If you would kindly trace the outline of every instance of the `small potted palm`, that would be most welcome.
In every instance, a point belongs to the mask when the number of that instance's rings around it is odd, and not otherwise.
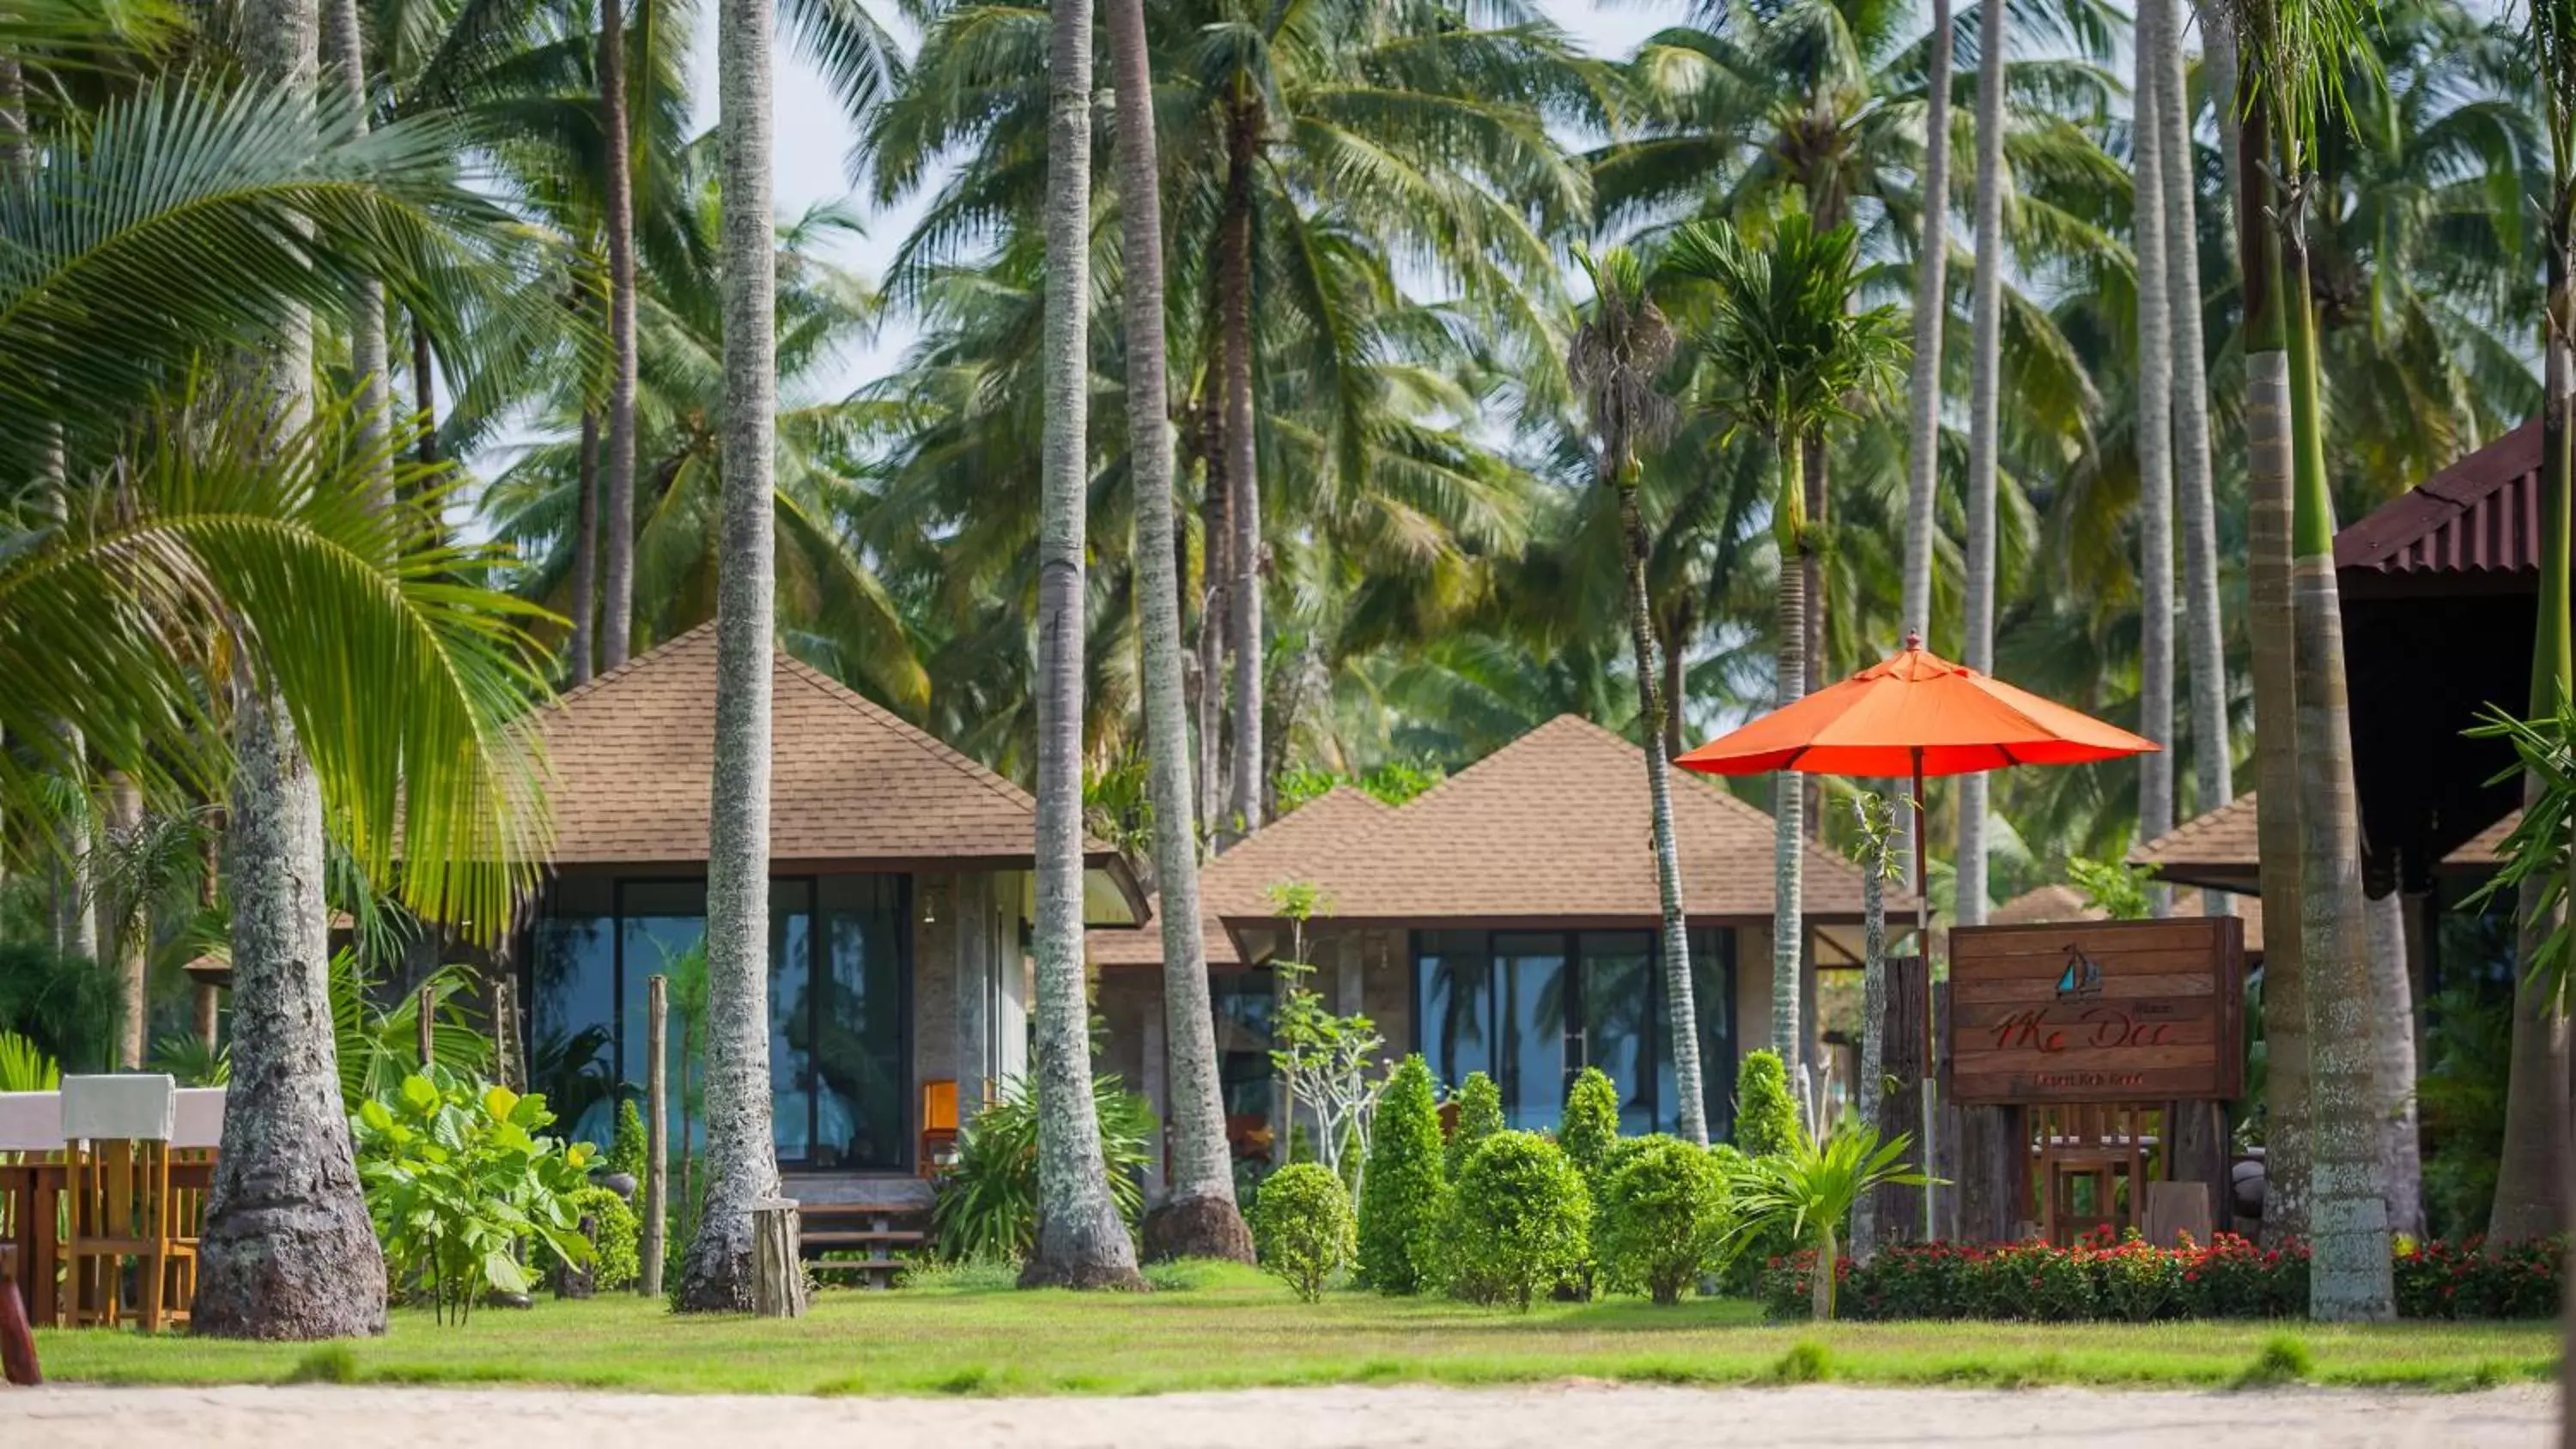
[[[1901,1133],[1889,1141],[1848,1114],[1833,1119],[1823,1110],[1822,1091],[1806,1115],[1806,1129],[1794,1134],[1784,1151],[1739,1160],[1730,1166],[1732,1205],[1741,1216],[1735,1230],[1738,1236],[1785,1223],[1790,1241],[1816,1250],[1811,1284],[1813,1319],[1824,1322],[1833,1318],[1837,1258],[1842,1227],[1857,1204],[1882,1184],[1925,1186],[1931,1179],[1903,1163],[1911,1138]]]

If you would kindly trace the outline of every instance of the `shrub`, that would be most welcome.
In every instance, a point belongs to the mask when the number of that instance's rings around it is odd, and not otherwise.
[[[619,1103],[614,1133],[605,1161],[605,1168],[611,1175],[622,1174],[632,1178],[639,1188],[647,1181],[649,1146],[645,1123],[634,1099],[628,1098]]]
[[[2158,1250],[2132,1228],[2117,1246],[2104,1249],[2092,1256],[2099,1302],[2105,1316],[2136,1322],[2148,1322],[2178,1313],[2185,1298],[2184,1263],[2178,1254]]]
[[[1782,1061],[1774,1050],[1760,1049],[1746,1053],[1739,1064],[1736,1087],[1734,1144],[1746,1157],[1757,1158],[1789,1151],[1801,1139],[1796,1105],[1789,1088]]]
[[[2455,1244],[2439,1240],[2400,1249],[2394,1264],[2399,1316],[2425,1319],[2542,1318],[2556,1315],[2559,1299],[2559,1265],[2564,1241],[2556,1239],[2518,1245],[2490,1247],[2477,1237]]]
[[[1416,1294],[1436,1276],[1436,1254],[1448,1189],[1433,1080],[1422,1055],[1409,1055],[1390,1076],[1376,1110],[1359,1214],[1358,1267],[1361,1280],[1383,1294]]]
[[[1487,1074],[1476,1071],[1467,1077],[1455,1093],[1456,1119],[1446,1147],[1445,1166],[1451,1184],[1457,1184],[1469,1156],[1486,1140],[1504,1129],[1501,1097],[1497,1086]]]
[[[1526,1310],[1535,1295],[1578,1269],[1587,1256],[1591,1203],[1581,1176],[1555,1143],[1535,1133],[1502,1130],[1485,1139],[1466,1161],[1454,1187],[1451,1247],[1455,1285],[1462,1294],[1482,1303],[1507,1302]]]
[[[532,1237],[569,1264],[590,1261],[592,1246],[579,1234],[572,1200],[587,1184],[592,1147],[537,1134],[554,1120],[541,1094],[520,1095],[503,1086],[472,1083],[439,1067],[362,1103],[351,1125],[359,1174],[393,1282],[418,1284],[428,1293],[441,1322],[461,1322],[484,1292],[526,1292],[530,1280],[516,1258],[517,1247]]]
[[[1632,1140],[1634,1145],[1620,1154],[1603,1190],[1595,1250],[1612,1288],[1645,1292],[1658,1304],[1675,1304],[1718,1250],[1727,1226],[1725,1181],[1715,1159],[1706,1151],[1675,1138],[1658,1136]]]
[[[1558,1134],[1559,1146],[1597,1195],[1601,1185],[1605,1157],[1618,1137],[1619,1103],[1617,1087],[1607,1075],[1594,1067],[1585,1067],[1569,1087]]]
[[[978,1113],[960,1133],[957,1162],[938,1178],[932,1226],[937,1250],[944,1258],[1023,1260],[1033,1248],[1036,1233],[1038,1126],[1034,1095],[1023,1081],[1007,1082],[1000,1101]],[[1141,1175],[1157,1125],[1145,1099],[1124,1091],[1115,1075],[1094,1078],[1094,1103],[1113,1198],[1132,1235],[1140,1223],[1143,1205]]]
[[[576,1221],[587,1216],[593,1224],[590,1239],[593,1249],[594,1288],[603,1292],[632,1287],[640,1276],[640,1217],[619,1193],[604,1186],[592,1185],[571,1194],[568,1200]]]
[[[1349,1264],[1353,1251],[1354,1225],[1347,1190],[1335,1173],[1318,1163],[1293,1163],[1266,1179],[1251,1223],[1261,1266],[1287,1281],[1304,1301],[1315,1302],[1331,1280]]]

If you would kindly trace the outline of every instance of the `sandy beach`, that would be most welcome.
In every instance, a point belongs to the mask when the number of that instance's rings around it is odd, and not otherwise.
[[[2554,1391],[2537,1385],[2452,1395],[2303,1390],[2226,1393],[2122,1392],[2055,1388],[2018,1391],[1906,1390],[1817,1386],[1772,1390],[1711,1390],[1572,1383],[1492,1390],[1351,1387],[1182,1394],[1148,1398],[942,1399],[687,1397],[522,1390],[230,1386],[210,1389],[59,1387],[0,1394],[0,1441],[59,1449],[337,1449],[370,1442],[416,1449],[477,1449],[542,1443],[548,1449],[713,1449],[714,1445],[902,1449],[1328,1449],[1338,1446],[1482,1449],[1705,1443],[1816,1446],[1996,1444],[2114,1446],[2234,1444],[2518,1449],[2555,1442],[2557,1405]]]

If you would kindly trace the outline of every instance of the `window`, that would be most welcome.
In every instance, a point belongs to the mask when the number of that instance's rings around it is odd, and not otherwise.
[[[902,1169],[909,1161],[908,949],[906,879],[898,876],[829,876],[774,879],[770,899],[769,1047],[775,1147],[782,1163],[808,1167]],[[641,1094],[647,1077],[649,979],[658,974],[671,980],[666,1076],[673,1094],[671,1136],[674,1152],[704,1150],[704,1122],[692,1105],[703,1091],[703,1071],[684,1074],[690,1057],[704,1062],[705,882],[567,876],[553,884],[547,913],[532,930],[530,955],[531,1077],[576,1137],[604,1144],[613,1133],[616,1097]]]
[[[1587,1065],[1603,1070],[1620,1090],[1622,1132],[1669,1131],[1678,1123],[1677,1092],[1666,1015],[1660,940],[1651,931],[1441,931],[1414,933],[1415,1039],[1435,1077],[1451,1088],[1477,1070],[1493,1076],[1503,1096],[1506,1122],[1517,1129],[1546,1129],[1558,1123],[1569,1079]],[[1691,933],[1692,979],[1706,1112],[1713,1137],[1729,1125],[1733,1066],[1733,932],[1701,928]]]

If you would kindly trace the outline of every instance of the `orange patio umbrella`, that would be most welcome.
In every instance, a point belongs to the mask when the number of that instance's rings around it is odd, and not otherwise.
[[[2159,750],[2154,742],[1925,651],[1918,635],[1909,635],[1903,651],[1838,683],[1781,707],[1677,758],[1675,764],[1710,775],[1747,775],[1780,771],[1880,778],[1911,777],[1915,801],[1921,802],[1926,776],[1974,773],[2019,764],[2064,765],[2088,763]],[[1930,958],[1924,811],[1913,810],[1919,950]],[[1925,1150],[1929,1151],[1930,1012],[1926,1012]]]

